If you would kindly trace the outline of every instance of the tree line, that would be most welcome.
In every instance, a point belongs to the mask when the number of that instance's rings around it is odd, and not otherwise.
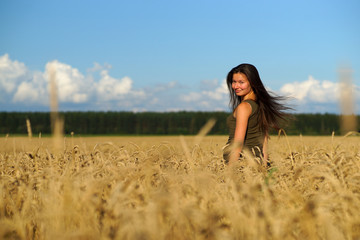
[[[131,112],[93,112],[63,112],[59,113],[64,120],[64,133],[69,135],[72,131],[75,135],[180,135],[193,135],[198,133],[202,126],[211,118],[215,119],[216,123],[209,134],[218,135],[228,135],[228,130],[226,120],[230,113],[226,112],[189,112],[185,111],[177,112],[141,112],[137,113]],[[340,135],[340,116],[335,114],[294,114],[288,124],[284,129],[288,135],[330,135],[334,132]],[[0,112],[0,134],[27,134],[27,129],[26,120],[30,121],[33,134],[51,134],[50,112]],[[360,126],[360,116],[357,116],[357,126]],[[271,134],[277,134],[273,130]]]

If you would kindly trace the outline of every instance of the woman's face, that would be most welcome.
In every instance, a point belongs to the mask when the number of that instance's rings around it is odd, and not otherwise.
[[[252,89],[251,88],[250,83],[247,78],[245,74],[241,73],[234,73],[233,76],[232,84],[232,88],[237,96],[243,97],[250,93]]]

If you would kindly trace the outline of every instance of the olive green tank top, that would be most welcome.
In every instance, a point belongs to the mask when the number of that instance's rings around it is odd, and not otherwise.
[[[262,155],[262,151],[264,138],[263,134],[260,129],[259,126],[258,118],[260,113],[258,109],[258,105],[255,101],[251,100],[243,100],[246,102],[250,104],[252,109],[252,111],[249,117],[247,129],[244,141],[244,148],[248,148],[252,151],[254,150],[256,154],[255,155],[259,157],[259,153],[257,149],[257,146],[260,150]],[[236,118],[235,118],[232,113],[227,119],[227,125],[229,129],[229,137],[227,143],[227,145],[231,144],[234,138],[236,125]]]

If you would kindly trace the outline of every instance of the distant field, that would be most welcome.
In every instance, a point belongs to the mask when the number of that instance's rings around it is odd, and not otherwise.
[[[0,137],[0,239],[360,239],[360,136],[340,137],[302,137],[298,136],[282,137],[272,136],[269,147],[273,167],[266,170],[253,159],[247,159],[230,168],[222,163],[222,148],[228,136],[184,137],[177,136],[145,137],[66,137],[56,141],[51,138]]]
[[[120,147],[129,147],[129,150],[135,146],[146,148],[163,144],[172,145],[177,148],[180,147],[180,136],[131,136],[121,137],[106,136],[88,137],[90,136],[82,137],[75,137],[67,136],[62,142],[67,150],[71,149],[74,145],[78,145],[80,147],[89,151],[94,149],[95,145],[110,143],[115,146]],[[0,143],[3,147],[0,151],[12,151],[15,149],[18,151],[30,151],[41,146],[43,148],[47,148],[51,149],[52,145],[52,137],[44,137],[40,138],[32,136],[31,140],[26,136],[22,137],[7,137],[0,138]],[[201,144],[214,144],[219,146],[219,151],[221,151],[221,147],[227,142],[227,136],[208,136],[202,139]],[[183,136],[187,143],[193,144],[196,136]]]

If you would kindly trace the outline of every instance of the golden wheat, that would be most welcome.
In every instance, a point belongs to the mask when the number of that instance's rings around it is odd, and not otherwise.
[[[83,138],[71,136],[63,138],[63,150],[58,152],[52,150],[52,140],[48,138],[6,137],[0,139],[0,239],[7,239],[360,239],[360,138],[356,136],[340,137],[272,137],[268,146],[273,166],[269,169],[265,169],[250,158],[236,164],[231,169],[223,164],[221,148],[226,141],[226,136],[203,136],[195,137],[115,137]]]

